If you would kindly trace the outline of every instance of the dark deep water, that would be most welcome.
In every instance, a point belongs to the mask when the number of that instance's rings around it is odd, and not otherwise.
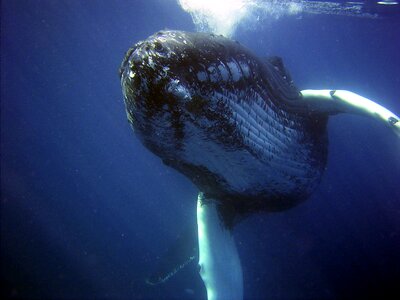
[[[1,298],[74,299],[205,299],[205,290],[194,263],[163,285],[149,286],[143,282],[158,258],[185,226],[195,227],[196,189],[187,179],[162,164],[160,160],[145,149],[133,135],[126,119],[117,70],[125,52],[131,44],[161,29],[195,30],[190,16],[181,10],[174,0],[134,1],[40,1],[4,0],[1,5]],[[285,213],[252,216],[234,230],[243,267],[245,299],[367,299],[389,299],[388,293],[395,292],[400,298],[400,142],[387,128],[375,121],[356,116],[344,115],[332,118],[329,125],[330,147],[328,169],[316,193],[305,203]],[[350,90],[374,99],[399,115],[400,59],[400,16],[375,20],[327,16],[309,15],[302,18],[283,17],[251,31],[239,28],[235,38],[254,50],[259,56],[274,54],[282,56],[298,88],[338,88]]]

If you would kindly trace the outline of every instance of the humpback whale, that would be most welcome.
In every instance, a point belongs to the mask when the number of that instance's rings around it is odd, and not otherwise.
[[[164,163],[182,173],[198,187],[199,195],[197,201],[198,249],[200,274],[205,285],[208,299],[243,299],[243,281],[240,261],[231,231],[234,225],[251,213],[262,211],[283,211],[305,201],[314,191],[321,179],[326,165],[328,148],[327,123],[329,117],[339,113],[355,113],[373,117],[384,123],[400,137],[400,117],[373,101],[351,92],[340,90],[298,90],[280,58],[276,57],[260,58],[236,41],[212,34],[165,30],[156,33],[148,38],[133,45],[127,52],[119,70],[127,117],[140,141],[152,152],[161,158]]]

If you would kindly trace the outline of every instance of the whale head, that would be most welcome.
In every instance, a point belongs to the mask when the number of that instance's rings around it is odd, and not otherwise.
[[[160,152],[172,159],[170,151],[181,148],[185,133],[186,124],[202,122],[202,126],[209,128],[215,124],[216,118],[220,121],[226,121],[226,110],[217,113],[213,99],[204,96],[210,90],[219,90],[229,83],[236,82],[243,76],[242,72],[250,72],[247,65],[241,69],[239,65],[231,64],[230,68],[222,62],[236,46],[235,42],[220,36],[199,33],[195,34],[178,31],[160,31],[147,39],[136,44],[128,51],[120,69],[120,73],[129,120],[145,144],[154,152]]]

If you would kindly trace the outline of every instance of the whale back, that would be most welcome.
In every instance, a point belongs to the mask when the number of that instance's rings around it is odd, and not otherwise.
[[[239,43],[220,36],[203,33],[190,33],[178,31],[162,31],[134,45],[127,53],[121,66],[120,73],[128,118],[137,135],[146,147],[161,158],[163,162],[184,174],[203,192],[206,198],[218,199],[224,205],[233,207],[236,211],[247,212],[262,210],[274,211],[286,209],[306,199],[318,184],[326,164],[327,152],[326,115],[309,112],[291,110],[291,104],[299,100],[299,93],[279,58],[260,59]]]

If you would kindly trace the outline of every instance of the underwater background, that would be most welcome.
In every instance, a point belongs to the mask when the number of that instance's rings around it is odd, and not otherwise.
[[[150,287],[145,281],[162,255],[182,231],[189,227],[196,231],[196,207],[197,189],[189,180],[168,167],[141,145],[127,122],[118,74],[118,69],[126,50],[134,43],[163,28],[196,31],[191,16],[174,0],[112,1],[106,0],[82,1],[3,0],[1,7],[1,298],[31,299],[205,299],[206,292],[194,262],[163,284]],[[400,299],[400,142],[390,130],[375,120],[352,115],[338,115],[329,120],[329,158],[326,172],[318,189],[308,201],[286,212],[251,215],[233,230],[244,270],[244,299]],[[301,89],[312,88],[347,89],[374,100],[400,115],[400,14],[386,15],[376,18],[320,14],[298,14],[267,18],[249,25],[241,23],[232,36],[260,56],[277,55],[282,57],[297,86]]]

